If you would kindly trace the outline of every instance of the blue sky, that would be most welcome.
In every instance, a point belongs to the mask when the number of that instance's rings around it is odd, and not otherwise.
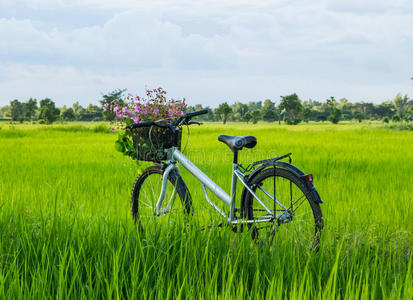
[[[24,101],[31,97],[39,98],[50,97],[60,106],[78,101],[82,104],[97,103],[101,94],[117,88],[127,88],[130,93],[143,94],[146,88],[162,86],[174,97],[186,97],[190,104],[200,103],[213,106],[224,101],[256,101],[268,98],[279,102],[280,96],[296,92],[304,100],[312,99],[323,101],[331,96],[338,98],[345,97],[351,101],[372,101],[377,103],[393,98],[399,92],[413,96],[413,58],[413,1],[392,0],[300,1],[239,0],[203,1],[171,0],[167,1],[93,0],[0,0],[0,105],[5,105],[15,98]]]

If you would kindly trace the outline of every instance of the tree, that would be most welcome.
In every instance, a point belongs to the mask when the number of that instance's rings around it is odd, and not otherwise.
[[[62,120],[67,121],[74,121],[75,119],[75,114],[73,108],[69,107],[71,108],[64,109],[64,111],[62,107],[61,116]]]
[[[82,118],[83,120],[88,121],[96,121],[103,120],[103,109],[95,105],[89,104],[86,109]]]
[[[281,105],[278,105],[276,109],[276,110],[278,117],[278,124],[281,125],[282,114],[283,108],[282,109]]]
[[[109,104],[113,101],[117,101],[119,104],[123,105],[125,101],[122,100],[124,92],[127,90],[125,89],[118,89],[103,95],[102,96],[102,100],[101,98],[100,102],[102,106],[106,104],[111,105]],[[105,120],[110,121],[111,121],[115,120],[116,114],[112,110],[108,109],[103,112],[103,116]]]
[[[265,121],[270,122],[274,122],[277,118],[277,114],[275,110],[263,110],[262,113],[262,119]]]
[[[273,103],[270,99],[266,99],[262,108],[262,119],[265,121],[272,122],[276,120],[277,116],[277,114],[275,108],[275,103]]]
[[[362,112],[358,111],[359,112],[356,112],[354,116],[356,120],[360,123],[361,123],[364,118],[364,114]]]
[[[261,117],[261,113],[260,110],[257,109],[257,110],[252,111],[251,114],[252,118],[251,119],[253,124],[256,124]]]
[[[249,101],[247,105],[248,107],[248,111],[259,110],[262,108],[262,102],[260,101],[256,102],[250,101],[250,103]]]
[[[333,109],[329,117],[329,119],[333,124],[337,124],[339,122],[341,115],[341,110],[340,110],[337,108],[333,108]]]
[[[303,120],[304,122],[308,123],[309,119],[310,120],[312,113],[312,111],[310,107],[309,106],[305,106],[302,112]]]
[[[80,105],[78,101],[76,101],[72,106],[75,117],[75,119],[79,121],[82,120],[83,116],[85,112],[85,109]]]
[[[242,121],[244,116],[248,111],[248,105],[244,104],[240,102],[236,102],[231,106],[232,110],[232,117],[234,121],[238,121],[238,120]]]
[[[248,122],[247,123],[252,119],[252,115],[251,112],[246,112],[248,113],[245,113],[241,120],[244,121]]]
[[[11,117],[13,121],[18,121],[21,123],[23,122],[24,118],[24,113],[23,104],[16,99],[10,102],[10,109]]]
[[[10,115],[10,107],[11,106],[7,105],[0,108],[0,118],[3,118]]]
[[[26,103],[23,103],[24,113],[26,119],[30,121],[32,121],[33,120],[36,113],[36,111],[38,108],[37,103],[37,99],[30,98]]]
[[[226,124],[227,120],[228,117],[231,112],[232,114],[232,110],[231,107],[227,104],[229,103],[225,102],[221,104],[220,104],[218,108],[216,110],[219,115],[220,115],[222,120],[223,120],[223,124]]]
[[[300,117],[302,109],[302,104],[297,94],[293,94],[285,96],[281,96],[281,101],[280,106],[287,114],[287,118],[285,118],[287,124],[297,124],[301,121]]]
[[[341,114],[341,110],[337,108],[338,104],[334,97],[330,97],[330,99],[327,99],[326,103],[329,111],[330,111],[329,119],[333,124],[337,124],[339,122]]]
[[[380,104],[375,107],[376,114],[381,118],[386,117],[390,118],[394,113],[394,112],[396,109],[394,105],[391,101],[387,101]]]
[[[262,108],[264,110],[275,110],[275,103],[270,100],[271,99],[266,99],[264,102],[264,104]]]
[[[396,108],[398,114],[402,119],[406,113],[408,100],[408,95],[405,95],[403,98],[399,92],[394,99],[394,104]]]
[[[41,120],[47,124],[50,124],[57,120],[60,112],[58,108],[55,107],[55,103],[50,99],[46,98],[40,101],[40,109],[39,120]]]

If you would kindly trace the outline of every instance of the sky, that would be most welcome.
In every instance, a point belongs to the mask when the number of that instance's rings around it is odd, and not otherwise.
[[[78,100],[82,105],[97,104],[102,95],[119,88],[142,96],[147,88],[163,87],[171,97],[185,97],[190,105],[201,104],[214,107],[223,102],[272,100],[278,103],[281,95],[297,93],[302,100],[310,99],[321,101],[333,96],[337,99],[345,97],[351,102],[360,101],[380,103],[392,99],[399,93],[413,95],[413,17],[413,0],[326,0],[320,1],[288,0],[207,0],[155,0],[147,1],[115,0],[0,0],[0,107],[15,99],[26,101],[31,97],[39,99],[49,97],[59,106],[72,104]]]

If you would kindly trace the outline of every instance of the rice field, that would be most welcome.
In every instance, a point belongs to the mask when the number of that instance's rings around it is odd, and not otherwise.
[[[314,176],[314,182],[324,202],[321,206],[325,222],[319,253],[314,253],[280,244],[253,243],[249,232],[235,233],[229,228],[215,227],[223,219],[205,202],[201,185],[181,169],[182,176],[192,195],[195,215],[191,218],[180,217],[176,222],[155,227],[141,235],[131,216],[130,195],[135,178],[149,163],[138,164],[113,149],[116,134],[107,130],[107,126],[82,123],[59,125],[13,125],[0,122],[0,298],[71,299],[109,298],[156,299],[172,298],[227,299],[289,298],[294,299],[413,299],[413,132],[392,130],[373,124],[307,124],[292,126],[273,124],[208,124],[192,127],[185,155],[229,193],[232,155],[228,147],[217,141],[218,134],[241,135],[256,135],[258,142],[256,148],[241,150],[240,161],[247,163],[292,152],[293,164]],[[182,143],[184,147],[188,136],[185,132]]]

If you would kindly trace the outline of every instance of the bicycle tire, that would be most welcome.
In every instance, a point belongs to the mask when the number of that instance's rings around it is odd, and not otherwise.
[[[262,231],[267,231],[263,238],[267,237],[270,231],[271,243],[276,236],[278,242],[289,241],[304,247],[318,250],[321,231],[323,227],[323,219],[321,209],[318,203],[314,201],[311,191],[303,180],[288,170],[280,168],[275,168],[269,167],[261,171],[250,180],[249,185],[256,194],[267,206],[271,205],[271,211],[276,216],[270,226],[266,223],[256,223],[259,218],[263,218],[267,212],[263,212],[262,207],[250,192],[244,188],[243,197],[241,201],[241,216],[249,220],[254,220],[254,223],[249,223],[247,227],[251,230],[253,239],[258,239]],[[273,189],[271,193],[264,187],[263,189],[287,207],[287,211],[275,203],[268,195],[263,201],[265,194],[259,187],[263,188],[264,182],[268,190],[268,185],[272,185]],[[291,214],[291,220],[285,223],[280,221],[282,214],[284,219]],[[283,197],[287,194],[289,196],[290,203]],[[298,214],[296,213],[299,208],[304,207]],[[298,202],[300,203],[294,210],[294,206]],[[290,188],[289,194],[285,192]],[[304,209],[304,214],[301,213]]]
[[[140,230],[142,231],[144,226],[143,224],[155,221],[155,223],[159,216],[170,215],[170,212],[158,215],[154,214],[157,200],[161,190],[160,186],[162,182],[162,177],[166,165],[156,164],[145,169],[142,174],[137,177],[134,184],[131,195],[132,217],[138,225]],[[168,192],[174,193],[170,190],[176,187],[176,196],[180,198],[180,205],[177,205],[175,200],[175,206],[179,206],[185,214],[191,214],[192,200],[188,189],[182,178],[178,175],[176,171],[172,171],[169,175],[166,196],[162,206],[163,210],[168,200]],[[153,193],[147,193],[145,188],[151,188]],[[180,211],[179,207],[176,209]],[[157,177],[154,180],[153,177]]]

